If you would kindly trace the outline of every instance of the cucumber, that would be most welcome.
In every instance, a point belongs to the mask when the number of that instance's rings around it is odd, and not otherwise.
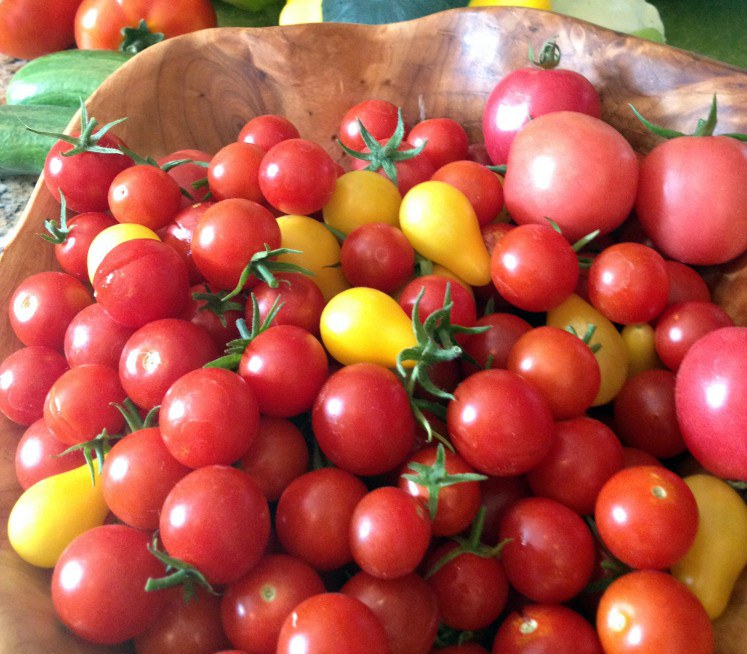
[[[62,133],[67,126],[78,108],[41,105],[0,105],[0,176],[19,175],[39,175],[42,171],[47,153],[55,142],[53,137],[36,134],[26,129],[26,125],[35,129]]]
[[[85,99],[113,72],[134,55],[132,54],[106,50],[82,50],[72,49],[53,53],[36,58],[23,65],[10,80],[6,93],[6,102],[10,105],[53,105],[79,108],[80,98]]]

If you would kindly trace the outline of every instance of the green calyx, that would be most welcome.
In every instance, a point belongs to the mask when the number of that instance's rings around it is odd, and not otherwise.
[[[439,442],[435,461],[429,465],[411,461],[408,466],[414,472],[402,474],[402,477],[428,490],[428,499],[429,513],[431,521],[435,519],[438,506],[438,500],[441,489],[460,483],[477,482],[487,479],[485,475],[477,473],[449,473],[446,469],[446,454],[444,445]]]
[[[241,337],[228,342],[224,356],[207,363],[202,367],[223,368],[235,371],[238,367],[244,352],[250,343],[261,333],[267,330],[272,324],[277,314],[283,305],[278,296],[263,321],[260,317],[259,306],[255,296],[251,293],[250,298],[252,309],[251,329],[244,319],[237,320],[236,324]]]
[[[398,150],[404,138],[404,124],[401,109],[398,109],[398,115],[397,124],[394,132],[387,142],[383,145],[376,140],[358,118],[358,122],[361,137],[369,151],[361,152],[351,149],[338,140],[339,145],[349,156],[369,162],[365,170],[377,171],[381,168],[392,182],[397,186],[397,174],[396,163],[412,158],[420,154],[424,149],[426,142],[417,147],[406,150]]]
[[[419,305],[424,293],[424,288],[418,295],[412,308],[412,322],[417,344],[400,352],[397,357],[396,370],[405,387],[415,419],[425,430],[429,442],[435,438],[451,449],[453,448],[446,438],[434,430],[426,415],[427,411],[441,419],[445,418],[446,408],[437,401],[430,401],[415,397],[415,392],[418,387],[439,400],[449,401],[454,399],[453,395],[436,386],[430,378],[429,369],[432,365],[461,358],[463,351],[461,347],[455,340],[455,334],[475,334],[488,330],[490,326],[478,327],[465,327],[451,323],[451,310],[453,306],[449,283],[445,292],[443,306],[433,312],[422,322],[419,316]],[[409,367],[405,367],[405,362],[415,362]]]
[[[121,118],[110,122],[96,130],[97,121],[94,117],[89,117],[84,100],[80,98],[81,129],[78,137],[66,134],[37,130],[26,125],[26,129],[36,134],[49,136],[73,145],[71,149],[61,154],[65,156],[72,156],[85,152],[121,155],[125,154],[118,148],[109,147],[97,145],[102,137],[115,126],[123,122],[127,118]]]
[[[183,599],[186,604],[193,598],[198,586],[212,595],[219,595],[201,572],[195,567],[160,550],[158,546],[158,536],[156,532],[153,537],[152,543],[148,545],[148,551],[166,566],[167,576],[155,579],[150,576],[146,582],[145,591],[151,592],[182,586]]]
[[[708,116],[704,119],[698,119],[695,131],[688,136],[713,136],[717,123],[717,95],[714,93]],[[656,125],[645,118],[640,113],[632,104],[629,104],[636,117],[647,129],[656,135],[666,139],[670,139],[688,135],[685,133]],[[743,141],[747,141],[747,134],[735,133],[728,133],[720,135]]]
[[[549,39],[543,43],[538,54],[535,58],[534,50],[530,44],[529,49],[529,56],[531,63],[545,70],[551,70],[559,66],[561,58],[561,52],[559,47],[554,39]]]
[[[68,226],[67,221],[66,199],[63,192],[60,190],[60,206],[59,223],[54,219],[49,219],[44,221],[44,226],[47,233],[40,234],[41,238],[55,245],[59,245],[64,244],[74,226]]]
[[[482,534],[484,527],[485,515],[486,511],[485,507],[481,506],[472,524],[469,535],[466,538],[462,537],[454,537],[452,540],[457,543],[457,547],[453,548],[440,559],[426,572],[425,577],[427,579],[432,576],[445,565],[454,560],[463,554],[468,553],[484,558],[498,558],[506,544],[513,539],[506,539],[493,546],[484,545],[481,541]]]
[[[164,40],[165,34],[158,32],[151,32],[144,19],[140,19],[137,27],[124,27],[120,32],[123,39],[119,47],[119,51],[135,54],[151,46]]]
[[[205,285],[206,290],[203,292],[193,292],[191,297],[195,300],[204,302],[197,311],[209,311],[216,315],[223,327],[227,327],[227,323],[225,314],[230,311],[241,311],[243,308],[242,304],[225,298],[224,295],[211,291],[208,285]]]

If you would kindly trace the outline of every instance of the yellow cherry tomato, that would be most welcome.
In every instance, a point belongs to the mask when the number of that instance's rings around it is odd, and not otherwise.
[[[96,484],[92,484],[91,473],[88,464],[41,480],[25,490],[13,506],[8,521],[8,536],[11,546],[25,561],[37,567],[52,568],[67,545],[77,536],[90,529],[103,523],[109,511],[103,497],[98,466],[94,463]]]
[[[404,196],[400,208],[400,228],[415,249],[421,254],[435,263],[440,264],[452,271],[467,283],[474,286],[481,286],[490,282],[490,256],[484,243],[475,212],[467,197],[452,185],[439,181],[431,180],[413,186]]]
[[[629,378],[642,371],[662,367],[655,348],[654,328],[647,323],[625,325],[622,329],[621,334],[629,354],[629,365],[628,374]]]
[[[480,6],[512,6],[533,8],[547,10],[552,10],[551,0],[470,0],[468,7],[469,6],[473,7]]]
[[[595,353],[600,370],[601,378],[600,388],[592,405],[599,406],[612,401],[626,381],[628,375],[629,361],[628,351],[620,333],[613,324],[590,304],[576,294],[571,294],[567,299],[547,313],[547,324],[564,329],[571,327],[580,337],[584,337],[591,326],[595,326],[593,336],[588,343],[590,347],[599,346]]]
[[[300,250],[300,254],[279,255],[278,260],[298,265],[311,270],[314,274],[311,278],[321,290],[326,301],[350,286],[339,265],[340,259],[340,245],[336,238],[322,222],[306,216],[298,215],[288,215],[277,218],[281,233],[281,247]]]
[[[324,221],[331,227],[346,234],[363,224],[379,221],[399,228],[399,210],[402,198],[396,185],[387,178],[375,172],[367,170],[355,170],[342,174],[337,180],[335,190],[331,198],[322,210]]]
[[[96,270],[107,253],[119,244],[126,241],[141,238],[160,240],[157,234],[152,230],[145,226],[133,223],[119,223],[103,229],[92,241],[87,254],[87,267],[89,279],[92,283]]]
[[[682,559],[671,568],[672,575],[690,588],[703,605],[711,619],[717,618],[726,608],[736,582],[747,563],[747,505],[737,492],[723,480],[708,474],[694,474],[683,479],[693,493],[698,507],[699,521],[695,539],[689,550]]]
[[[378,290],[366,287],[353,287],[338,293],[326,304],[320,319],[321,338],[328,352],[339,362],[345,365],[361,362],[375,363],[390,368],[396,367],[398,353],[407,348],[414,347],[417,343],[410,317],[392,297]]]

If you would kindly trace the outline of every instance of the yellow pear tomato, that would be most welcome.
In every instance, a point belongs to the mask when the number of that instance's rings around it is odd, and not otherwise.
[[[444,266],[470,285],[481,286],[490,282],[490,256],[484,243],[475,211],[466,196],[452,185],[441,181],[431,180],[415,185],[404,195],[400,208],[400,227],[416,251],[436,263]]]
[[[307,23],[322,22],[322,0],[289,0],[281,11],[279,17],[279,25],[285,25],[302,24]]]
[[[23,560],[35,566],[45,568],[53,568],[61,553],[74,538],[91,528],[103,524],[109,510],[104,500],[98,465],[94,463],[95,473],[95,485],[92,481],[90,467],[85,464],[77,468],[43,479],[26,489],[13,506],[8,521],[8,536],[10,544]]]
[[[717,618],[726,608],[736,581],[747,564],[747,505],[737,492],[723,480],[708,474],[694,474],[683,479],[693,493],[698,507],[699,521],[695,539],[686,555],[670,569],[673,576],[685,584],[698,597],[711,619]]]
[[[572,328],[578,336],[583,338],[591,326],[595,330],[588,344],[593,348],[598,347],[595,352],[601,375],[600,388],[592,405],[599,406],[607,403],[614,399],[628,377],[629,355],[624,341],[614,324],[581,297],[572,293],[567,299],[547,313],[547,324],[562,329]]]
[[[277,219],[281,234],[281,247],[300,250],[300,254],[290,254],[280,255],[277,260],[299,265],[313,272],[311,278],[321,290],[326,301],[350,286],[340,267],[340,245],[337,239],[323,223],[311,217],[300,215],[284,215]]]
[[[390,296],[376,289],[365,287],[353,287],[338,293],[326,304],[320,319],[321,338],[327,350],[333,358],[344,365],[361,362],[375,363],[390,368],[396,367],[398,353],[417,344],[411,319],[397,302]]]
[[[366,223],[380,222],[399,227],[399,210],[402,198],[396,185],[389,179],[375,172],[368,170],[353,170],[338,177],[333,195],[322,211],[324,220],[329,226],[345,234]]]

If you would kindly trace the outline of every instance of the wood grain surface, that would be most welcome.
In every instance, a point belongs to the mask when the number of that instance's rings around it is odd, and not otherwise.
[[[453,10],[406,23],[378,26],[331,24],[253,29],[221,28],[169,40],[144,51],[111,76],[88,101],[89,112],[102,123],[125,115],[129,118],[115,130],[136,152],[157,156],[182,148],[199,148],[212,153],[234,139],[247,119],[263,113],[282,113],[298,126],[303,137],[317,141],[338,159],[343,158],[334,138],[345,108],[367,97],[388,99],[400,105],[408,122],[426,117],[449,116],[461,120],[473,141],[479,141],[482,107],[493,86],[507,72],[526,63],[529,44],[538,49],[544,40],[555,36],[563,54],[563,65],[585,74],[598,87],[603,103],[603,117],[617,128],[643,153],[657,142],[638,123],[628,105],[632,103],[652,121],[689,133],[706,113],[714,92],[719,98],[720,131],[747,131],[747,75],[742,71],[684,51],[623,35],[546,12],[515,8],[476,8]],[[10,550],[4,528],[0,540],[0,652],[16,654],[57,654],[129,651],[97,648],[74,639],[59,626],[52,612],[47,586],[50,573],[29,568]],[[57,216],[59,209],[40,180],[23,216],[19,232],[0,258],[0,361],[19,346],[6,319],[8,302],[17,282],[33,272],[55,268],[52,248],[38,237],[45,219]],[[747,577],[743,575],[728,612],[716,624],[719,654],[747,653]],[[730,266],[727,275],[718,270],[707,271],[717,299],[741,325],[747,324],[747,284],[743,260]],[[23,429],[4,420],[0,425],[0,519],[5,524],[10,508],[20,492],[12,469],[15,446]]]

